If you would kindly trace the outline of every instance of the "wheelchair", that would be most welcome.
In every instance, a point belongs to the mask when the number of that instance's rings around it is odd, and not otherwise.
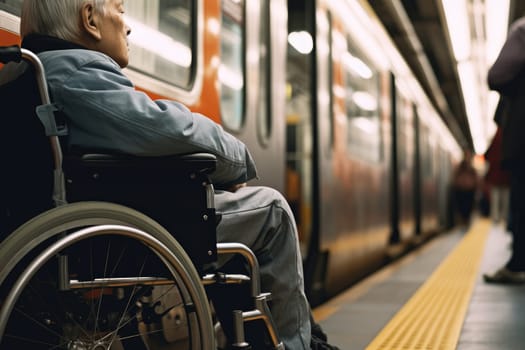
[[[4,131],[2,137],[4,183],[0,200],[0,349],[88,349],[93,350],[148,349],[152,350],[183,349],[252,348],[246,339],[245,326],[252,322],[264,326],[264,343],[268,348],[283,349],[267,306],[272,295],[261,292],[257,259],[250,249],[240,243],[217,243],[215,233],[221,215],[214,208],[214,189],[208,175],[215,169],[216,158],[208,153],[161,157],[139,157],[93,150],[63,150],[62,138],[67,135],[67,125],[50,100],[43,66],[34,53],[16,46],[0,48],[0,62],[12,67],[13,76],[0,84],[0,99]],[[219,324],[206,288],[218,285],[225,289],[243,284],[249,292],[250,308],[231,311],[233,334],[226,345],[217,340]],[[247,269],[239,273],[222,273],[216,266],[217,257],[224,254],[240,257]]]

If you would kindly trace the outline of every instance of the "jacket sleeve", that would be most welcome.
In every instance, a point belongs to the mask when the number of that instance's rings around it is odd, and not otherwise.
[[[488,83],[490,88],[506,95],[509,95],[516,80],[519,77],[525,66],[525,19],[521,19],[511,27],[508,37],[503,46],[496,60],[488,72]]]
[[[167,100],[153,100],[146,94],[137,90],[116,64],[108,58],[100,56],[96,59],[86,60],[81,64],[65,61],[58,64],[77,65],[64,70],[70,73],[65,78],[59,74],[48,74],[50,89],[55,101],[70,120],[70,146],[95,147],[129,154],[145,156],[157,156],[198,152],[206,152],[214,154],[218,160],[217,169],[212,175],[213,183],[226,187],[231,185],[245,182],[256,177],[255,163],[246,146],[209,118],[192,112],[180,103]],[[51,67],[56,70],[57,61]]]

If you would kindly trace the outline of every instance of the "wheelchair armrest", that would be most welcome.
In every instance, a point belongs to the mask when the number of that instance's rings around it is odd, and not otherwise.
[[[127,171],[161,171],[170,173],[179,172],[184,174],[197,173],[210,174],[216,169],[216,157],[208,153],[200,153],[181,155],[161,156],[155,157],[135,156],[119,154],[88,153],[78,156],[66,156],[66,163],[80,163],[82,167],[103,169],[116,168]]]

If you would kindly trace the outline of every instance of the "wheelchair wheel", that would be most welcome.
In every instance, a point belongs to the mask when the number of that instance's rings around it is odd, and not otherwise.
[[[140,349],[160,350],[169,349],[216,349],[210,307],[199,276],[187,255],[173,237],[156,222],[140,213],[119,205],[97,202],[82,202],[53,209],[24,224],[0,244],[0,349],[91,349],[95,350]]]

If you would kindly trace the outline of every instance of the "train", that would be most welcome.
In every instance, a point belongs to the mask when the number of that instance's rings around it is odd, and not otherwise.
[[[124,70],[138,88],[153,97],[178,100],[195,112],[205,114],[247,144],[257,163],[259,178],[250,184],[274,187],[285,195],[294,213],[299,231],[305,271],[305,288],[312,304],[317,305],[367,276],[393,258],[450,226],[450,177],[463,152],[369,4],[361,0],[130,0],[125,3],[127,21],[132,30],[130,37],[130,65]],[[0,4],[0,46],[20,44],[19,31],[21,0],[2,0]]]

